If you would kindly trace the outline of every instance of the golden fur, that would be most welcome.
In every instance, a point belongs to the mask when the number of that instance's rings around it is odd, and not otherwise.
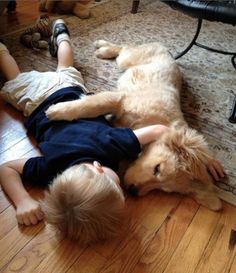
[[[118,92],[102,92],[95,95],[85,97],[80,100],[56,104],[50,107],[47,112],[48,117],[56,120],[71,120],[86,117],[94,117],[103,114],[110,113],[115,116],[114,125],[136,129],[148,125],[160,123],[171,127],[171,132],[164,135],[153,143],[145,147],[139,158],[130,165],[125,174],[124,181],[127,188],[134,186],[139,195],[143,195],[154,189],[160,189],[169,192],[178,192],[191,195],[198,202],[213,210],[221,209],[221,201],[217,196],[215,187],[210,176],[207,171],[207,165],[211,157],[205,140],[196,130],[189,128],[183,117],[180,106],[180,98],[179,94],[181,87],[182,76],[175,60],[171,57],[166,48],[157,43],[148,44],[137,46],[120,46],[101,40],[95,42],[97,57],[106,59],[115,58],[119,67],[125,71],[118,81]]]

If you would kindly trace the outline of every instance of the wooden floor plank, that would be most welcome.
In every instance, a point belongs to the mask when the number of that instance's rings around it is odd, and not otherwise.
[[[0,270],[2,270],[4,266],[6,266],[22,248],[27,245],[32,238],[43,228],[43,223],[34,226],[28,227],[23,226],[21,227],[16,226],[7,233],[0,241],[1,248],[0,253]]]
[[[153,272],[163,272],[165,269],[174,252],[198,210],[199,206],[196,202],[191,199],[187,198],[183,198],[183,199],[179,206],[169,216],[163,223],[161,227],[157,232],[148,247],[144,254],[139,261],[132,272],[134,273]]]
[[[11,31],[16,29],[16,27],[20,25],[22,26],[26,26],[32,23],[40,14],[38,8],[38,0],[17,0],[17,4],[16,13],[10,14],[5,13],[0,15],[0,22],[1,26],[0,30],[0,34],[5,34],[11,32]]]
[[[235,255],[234,259],[229,269],[228,268],[223,272],[226,273],[235,273],[236,271],[236,255]]]
[[[17,223],[15,210],[13,206],[9,206],[8,208],[3,211],[0,215],[0,223],[5,223],[0,226],[0,240],[7,235],[10,231],[11,230],[16,226],[17,226]],[[1,263],[0,265],[1,267]]]
[[[235,256],[236,251],[235,244],[232,248],[229,243],[230,241],[230,237],[232,229],[235,229],[236,225],[236,218],[231,216],[236,214],[236,209],[229,205],[225,204],[224,209],[221,214],[220,220],[213,233],[207,246],[202,254],[202,256],[198,264],[195,269],[194,273],[200,273],[204,272],[215,273],[229,272],[233,260]]]
[[[28,137],[25,137],[21,139],[18,139],[18,141],[15,145],[8,149],[6,153],[1,153],[0,162],[0,164],[2,164],[8,161],[9,161],[25,157],[27,157],[28,152],[32,151],[35,147],[35,146]]]
[[[121,242],[125,240],[129,240],[130,234],[134,233],[138,226],[143,226],[149,229],[152,229],[152,225],[156,226],[156,222],[161,218],[155,219],[157,215],[157,217],[161,217],[162,212],[162,217],[166,217],[172,208],[176,206],[181,201],[181,196],[177,195],[163,195],[159,193],[154,193],[142,198],[128,198],[126,202],[126,206],[128,211],[127,216],[128,222],[124,224],[120,236],[103,244],[98,244],[93,247],[94,250],[107,259],[109,259],[122,247]],[[161,210],[160,211],[160,206],[163,206]]]
[[[120,236],[114,239],[107,242],[102,243],[94,245],[93,248],[94,250],[105,258],[108,259],[116,252],[121,242],[125,236],[125,234],[129,234],[129,233],[133,232],[138,225],[140,225],[140,221],[143,219],[150,209],[150,205],[151,206],[157,203],[155,196],[156,195],[150,195],[146,197],[148,198],[140,198],[139,200],[136,198],[128,198],[126,201],[126,205],[127,215],[126,222],[123,224]],[[137,205],[138,203],[139,207],[138,211],[136,211]]]
[[[48,252],[48,256],[42,261],[38,267],[33,270],[33,272],[38,273],[43,273],[47,272],[54,273],[63,273],[70,269],[72,266],[80,256],[83,252],[85,250],[76,243],[68,240],[62,240],[58,246],[57,248],[53,248],[49,254]]]
[[[166,268],[163,272],[166,273],[180,273],[184,272],[193,273],[209,241],[215,228],[219,221],[221,213],[211,211],[203,207],[200,207],[197,213],[186,232],[183,237],[179,245],[175,251]]]
[[[1,213],[8,207],[11,205],[10,201],[6,198],[5,194],[1,191],[0,192],[0,213]],[[0,215],[1,217],[1,214]]]
[[[120,241],[120,243],[116,249],[115,253],[109,259],[105,266],[101,271],[102,273],[115,272],[120,272],[124,273],[133,272],[133,269],[139,260],[154,237],[156,232],[171,212],[173,210],[177,207],[180,202],[181,198],[180,196],[174,195],[170,197],[164,196],[159,195],[158,198],[153,198],[151,203],[146,203],[146,209],[144,217],[140,216],[137,210],[134,211],[137,216],[139,220],[128,230],[128,233],[124,234]],[[155,206],[152,204],[155,203]]]
[[[102,267],[106,262],[106,259],[94,251],[89,248],[90,249],[86,249],[83,253],[69,269],[66,273],[77,273],[81,271],[82,268],[83,272],[84,273],[99,273]]]
[[[6,266],[4,269],[4,272],[20,272],[22,273],[35,272],[36,269],[40,264],[43,261],[54,251],[59,247],[60,241],[59,239],[55,237],[55,233],[51,229],[49,226],[42,226],[42,228],[37,235],[22,248]],[[46,270],[45,272],[50,272]]]

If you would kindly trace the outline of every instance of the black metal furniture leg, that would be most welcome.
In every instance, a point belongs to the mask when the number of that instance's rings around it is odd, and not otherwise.
[[[236,65],[235,60],[236,58],[236,54],[232,56],[231,60],[232,64],[236,70]]]
[[[235,94],[234,101],[232,107],[231,113],[229,119],[228,118],[229,122],[234,123],[236,123],[236,96]]]
[[[131,13],[135,14],[136,13],[137,13],[140,1],[141,0],[133,0],[132,8]]]
[[[8,3],[7,8],[7,12],[10,13],[14,13],[16,10],[16,6],[17,4],[15,0],[9,0]]]
[[[198,23],[196,32],[192,40],[188,46],[187,46],[185,50],[184,50],[180,53],[178,53],[175,57],[174,55],[174,59],[176,59],[176,60],[184,55],[191,49],[198,37],[201,29],[202,23],[202,19],[198,19]]]

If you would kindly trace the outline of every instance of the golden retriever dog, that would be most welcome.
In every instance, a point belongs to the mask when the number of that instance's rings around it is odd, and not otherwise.
[[[199,203],[213,210],[219,210],[222,205],[220,200],[217,196],[216,189],[207,170],[207,165],[211,157],[207,144],[203,136],[193,129],[189,128],[182,114],[180,104],[180,94],[182,75],[175,61],[168,52],[166,48],[158,43],[154,43],[135,46],[120,46],[103,40],[95,41],[96,53],[97,58],[108,59],[116,58],[119,68],[125,71],[119,80],[116,92],[106,91],[74,101],[58,103],[50,107],[46,113],[49,118],[55,120],[73,120],[79,118],[87,118],[109,113],[114,116],[113,125],[121,127],[128,127],[135,129],[154,124],[163,124],[171,127],[170,132],[164,134],[154,142],[146,146],[138,158],[128,167],[124,176],[124,184],[129,191],[138,195],[146,195],[150,190],[158,189],[168,192],[177,192],[190,195]]]

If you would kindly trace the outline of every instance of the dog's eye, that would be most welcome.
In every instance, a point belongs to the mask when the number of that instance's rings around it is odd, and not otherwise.
[[[154,175],[158,175],[160,172],[160,164],[159,164],[155,166],[153,173]]]

